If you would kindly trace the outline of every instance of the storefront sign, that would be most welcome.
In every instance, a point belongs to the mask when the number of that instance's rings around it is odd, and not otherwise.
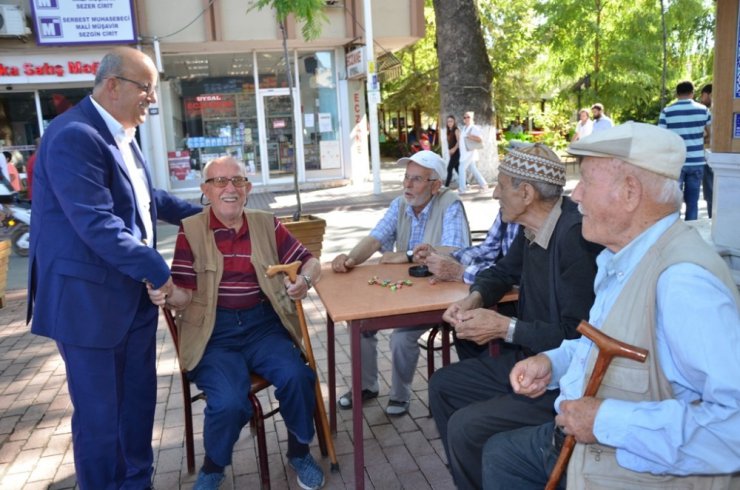
[[[104,53],[92,52],[83,52],[70,55],[59,55],[55,54],[41,55],[0,56],[0,84],[45,83],[74,82],[89,82],[93,81]]]
[[[186,97],[184,100],[184,105],[187,118],[207,117],[208,118],[231,118],[236,117],[236,105],[234,95],[201,95],[196,97]]]
[[[364,48],[356,48],[345,55],[347,71],[347,78],[352,79],[363,78],[365,75]]]
[[[40,45],[63,45],[125,43],[135,43],[137,39],[133,14],[133,0],[32,0],[31,4],[37,42]]]

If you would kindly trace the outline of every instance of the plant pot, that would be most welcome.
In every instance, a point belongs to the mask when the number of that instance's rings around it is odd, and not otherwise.
[[[7,285],[7,279],[9,260],[12,249],[10,240],[0,241],[0,308],[5,307],[5,296]]]
[[[293,221],[293,217],[277,217],[294,237],[302,243],[316,258],[320,260],[324,234],[326,227],[326,223],[324,219],[311,215],[302,215],[299,221]]]

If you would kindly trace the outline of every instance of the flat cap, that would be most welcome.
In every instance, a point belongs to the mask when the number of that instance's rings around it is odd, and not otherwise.
[[[589,135],[571,144],[567,150],[571,155],[616,158],[649,171],[669,178],[678,179],[683,165],[685,161],[686,149],[683,139],[672,131],[648,124],[633,122],[629,122]]]

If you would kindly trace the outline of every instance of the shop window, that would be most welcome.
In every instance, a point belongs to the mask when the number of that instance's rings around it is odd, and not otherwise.
[[[170,79],[174,139],[177,147],[168,152],[168,160],[171,189],[193,189],[198,187],[201,181],[202,169],[207,162],[216,158],[229,155],[244,163],[251,180],[259,181],[261,170],[259,155],[259,142],[252,54],[185,55],[165,57],[165,71]]]
[[[22,92],[18,93],[6,93],[0,94],[0,151],[7,152],[11,155],[11,161],[21,173],[25,171],[25,162],[35,150],[36,140],[40,134],[39,129],[35,101],[33,92]]]
[[[299,83],[301,97],[305,166],[308,177],[341,175],[341,155],[336,80],[333,51],[298,53]]]

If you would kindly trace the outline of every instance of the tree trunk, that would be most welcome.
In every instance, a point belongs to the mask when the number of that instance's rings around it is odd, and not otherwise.
[[[472,110],[475,114],[475,123],[482,128],[485,149],[479,150],[480,158],[478,167],[489,181],[496,176],[498,162],[496,143],[492,86],[493,74],[482,32],[481,24],[475,0],[433,0],[436,21],[437,37],[436,45],[439,62],[440,120],[445,122],[448,115],[454,115],[460,128],[463,123],[462,117],[464,112]],[[445,145],[446,139],[442,133],[439,140]]]

